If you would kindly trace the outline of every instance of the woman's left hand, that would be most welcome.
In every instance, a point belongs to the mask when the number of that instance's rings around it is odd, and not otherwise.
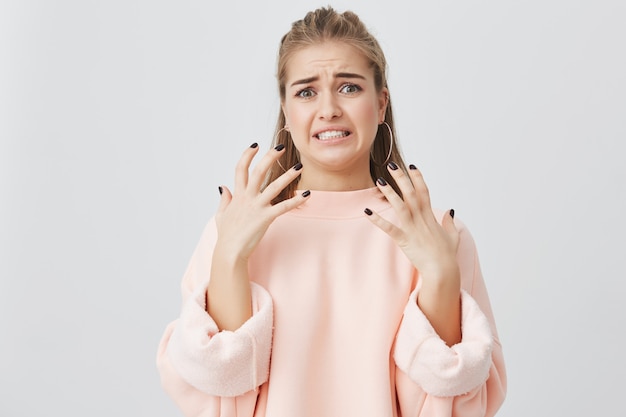
[[[454,224],[452,209],[445,214],[441,224],[436,220],[431,206],[429,192],[421,173],[415,166],[411,165],[407,176],[395,163],[389,162],[388,169],[403,194],[401,198],[384,179],[377,179],[377,185],[397,213],[399,224],[394,224],[368,209],[365,211],[371,221],[395,241],[419,272],[422,286],[418,295],[418,304],[440,336],[450,345],[460,341],[460,272],[456,257],[459,241],[459,233]]]

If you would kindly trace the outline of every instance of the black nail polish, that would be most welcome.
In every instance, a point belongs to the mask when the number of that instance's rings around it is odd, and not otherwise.
[[[258,147],[258,143],[255,142],[251,144],[250,147],[251,148],[256,148]]]
[[[384,178],[380,177],[377,180],[378,184],[380,184],[382,186],[386,186],[387,184],[386,180]]]
[[[455,210],[454,209],[450,209],[450,213],[449,211],[451,218],[454,218],[455,214]]]
[[[388,163],[389,168],[392,170],[396,170],[398,169],[398,165],[394,162],[392,161]]]
[[[223,192],[223,189],[220,185],[218,188],[218,189],[220,196]]]
[[[409,169],[414,170],[418,169],[417,168],[414,164],[410,164],[409,167]]]
[[[274,149],[276,151],[281,151],[286,147],[282,144],[277,145]]]
[[[365,208],[364,211],[364,213],[368,215],[369,216],[373,214],[372,210],[368,209],[370,208]]]
[[[295,169],[293,170],[299,171],[303,167],[302,163],[298,162],[293,168]]]
[[[310,190],[307,190],[303,192],[302,195],[303,197],[307,197],[311,194]]]

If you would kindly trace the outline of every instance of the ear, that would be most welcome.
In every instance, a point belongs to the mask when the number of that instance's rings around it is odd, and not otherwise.
[[[387,106],[389,102],[389,93],[388,89],[385,87],[379,92],[378,97],[378,102],[379,106],[378,111],[378,118],[379,124],[385,121],[385,117]]]

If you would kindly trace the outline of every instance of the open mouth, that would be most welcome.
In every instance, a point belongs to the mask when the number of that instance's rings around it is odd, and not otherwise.
[[[342,138],[347,136],[351,133],[349,131],[333,130],[328,130],[330,131],[325,131],[315,135],[316,138],[322,141]]]

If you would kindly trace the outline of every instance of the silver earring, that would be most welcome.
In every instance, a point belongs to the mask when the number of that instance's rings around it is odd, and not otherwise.
[[[376,165],[383,166],[388,162],[392,154],[393,146],[393,135],[392,130],[390,126],[387,122],[384,121],[381,125],[383,124],[386,126],[389,133],[390,139],[390,145],[389,150],[387,156],[385,160],[382,164],[379,164],[374,158],[372,151],[370,151],[370,156],[372,160]]]

